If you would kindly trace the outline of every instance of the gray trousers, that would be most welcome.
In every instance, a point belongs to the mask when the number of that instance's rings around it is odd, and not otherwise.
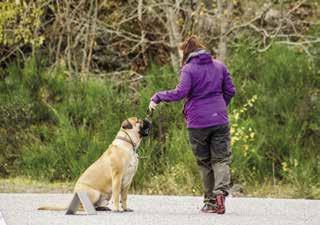
[[[223,125],[219,126],[214,126],[206,128],[188,128],[190,142],[192,147],[193,152],[196,158],[197,163],[199,167],[201,177],[203,182],[204,190],[204,194],[205,200],[215,199],[214,198],[217,194],[221,194],[228,195],[228,191],[230,184],[230,170],[231,156],[232,154],[230,146],[230,129],[228,125]]]

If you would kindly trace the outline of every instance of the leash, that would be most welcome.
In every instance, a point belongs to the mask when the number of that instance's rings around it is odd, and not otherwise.
[[[148,108],[146,112],[146,114],[145,119],[149,121],[150,122],[152,121],[153,111],[154,111],[153,109],[151,110]],[[150,154],[146,156],[140,156],[139,154],[138,158],[141,159],[146,159],[151,157],[151,154]],[[150,145],[151,136],[149,133],[148,140],[148,141]]]
[[[153,110],[147,109],[146,114],[145,120],[146,119],[148,119],[149,121],[152,119],[153,111],[155,110],[151,109]]]

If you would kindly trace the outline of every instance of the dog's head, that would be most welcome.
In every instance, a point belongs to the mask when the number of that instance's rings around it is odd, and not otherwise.
[[[151,128],[151,122],[147,119],[142,119],[144,120],[139,119],[136,117],[132,117],[122,122],[121,127],[121,128],[126,130],[129,131],[135,131],[139,133],[142,137],[148,136],[150,132]]]

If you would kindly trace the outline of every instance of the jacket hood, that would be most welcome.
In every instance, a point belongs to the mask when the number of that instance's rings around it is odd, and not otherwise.
[[[186,61],[186,63],[190,62],[191,61],[195,62],[197,64],[205,64],[212,63],[212,58],[211,54],[207,51],[203,49],[200,49],[194,52],[190,53]]]

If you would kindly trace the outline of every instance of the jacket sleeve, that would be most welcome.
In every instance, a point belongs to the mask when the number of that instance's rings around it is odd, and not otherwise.
[[[191,77],[189,72],[185,70],[182,70],[180,76],[180,81],[178,85],[177,85],[175,89],[171,90],[157,92],[156,95],[155,93],[151,99],[151,100],[158,104],[159,103],[162,101],[167,102],[179,101],[180,100],[187,96],[189,92],[191,89]]]
[[[229,104],[233,96],[235,95],[236,91],[235,87],[232,81],[232,79],[229,72],[228,71],[226,67],[224,67],[223,76],[223,83],[222,85],[223,97],[226,103],[226,105],[230,105]]]

